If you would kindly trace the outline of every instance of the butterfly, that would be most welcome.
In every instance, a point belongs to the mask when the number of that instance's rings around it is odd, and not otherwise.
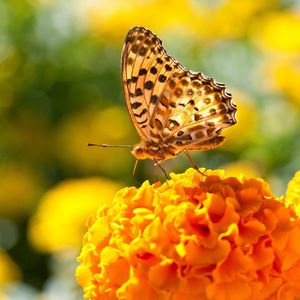
[[[183,151],[192,150],[209,150],[220,146],[226,138],[220,135],[222,130],[236,124],[236,106],[232,102],[232,95],[226,91],[225,85],[217,82],[202,73],[188,70],[166,52],[160,39],[148,29],[136,26],[128,31],[122,51],[121,68],[123,89],[128,110],[135,127],[141,138],[141,142],[133,148],[132,153],[138,160],[145,159],[152,159],[159,163],[175,157]]]

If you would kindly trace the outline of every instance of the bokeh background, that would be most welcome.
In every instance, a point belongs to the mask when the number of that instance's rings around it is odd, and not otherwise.
[[[145,26],[155,32],[163,41],[167,51],[189,69],[200,71],[226,84],[238,107],[238,124],[224,132],[228,139],[224,146],[212,151],[193,153],[194,160],[202,167],[224,169],[233,176],[241,172],[248,176],[260,176],[267,180],[277,196],[285,194],[286,185],[300,165],[300,0],[218,0],[214,1],[204,0],[131,0],[68,1],[64,0],[0,0],[0,259],[0,299],[48,299],[82,299],[82,294],[75,281],[76,257],[80,250],[85,221],[100,205],[109,204],[116,190],[129,185],[138,185],[147,178],[152,182],[164,177],[149,160],[139,163],[135,177],[131,175],[135,160],[128,149],[110,149],[88,148],[86,143],[135,144],[139,139],[126,110],[120,79],[120,58],[123,41],[128,30],[135,25]],[[182,172],[191,165],[185,157],[178,157],[163,165],[169,171]]]

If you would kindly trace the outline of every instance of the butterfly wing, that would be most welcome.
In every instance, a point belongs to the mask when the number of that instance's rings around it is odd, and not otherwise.
[[[169,145],[176,149],[176,154],[186,149],[196,149],[205,150],[212,149],[220,145],[226,138],[219,136],[223,129],[236,123],[235,114],[236,108],[231,99],[231,94],[226,91],[225,85],[217,82],[201,73],[189,71],[165,52],[161,40],[150,31],[142,27],[134,27],[128,32],[122,52],[122,69],[123,87],[128,109],[134,124],[142,140],[158,145]]]
[[[153,139],[158,142],[157,135],[161,141],[163,137],[157,132],[157,128],[154,128],[153,123],[155,123],[156,127],[160,128],[168,114],[168,109],[163,105],[168,105],[163,94],[166,89],[168,79],[175,73],[184,72],[185,68],[167,54],[163,47],[160,39],[150,31],[142,27],[133,27],[127,34],[122,52],[122,80],[124,93],[129,113],[134,124],[141,138],[148,141]],[[157,109],[159,103],[163,104],[161,108]],[[152,118],[155,113],[159,118]],[[158,116],[164,114],[163,116]]]
[[[163,132],[165,143],[177,146],[178,153],[185,149],[206,150],[216,148],[223,142],[225,138],[220,136],[222,130],[236,123],[235,112],[236,114],[236,107],[232,102],[231,94],[226,91],[225,85],[218,83],[202,74],[189,71],[185,71],[177,76],[170,79],[174,81],[175,85],[171,93],[170,102],[176,102],[176,106],[171,112],[169,116],[168,124],[164,127]]]

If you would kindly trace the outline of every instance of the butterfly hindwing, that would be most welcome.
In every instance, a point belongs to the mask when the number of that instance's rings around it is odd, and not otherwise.
[[[236,109],[231,100],[231,94],[227,93],[224,85],[217,83],[212,79],[207,77],[200,73],[195,73],[189,71],[179,75],[177,80],[173,78],[173,82],[177,82],[169,102],[176,102],[176,106],[172,111],[169,117],[167,126],[165,128],[163,134],[165,141],[180,148],[193,147],[197,144],[199,150],[202,142],[206,144],[208,140],[220,135],[223,129],[236,123],[235,114]]]

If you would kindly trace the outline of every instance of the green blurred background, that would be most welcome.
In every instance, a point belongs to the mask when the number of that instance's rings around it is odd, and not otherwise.
[[[274,193],[278,196],[285,193],[287,183],[300,166],[300,95],[299,91],[300,73],[300,0],[216,0],[176,0],[171,2],[160,0],[108,1],[0,0],[0,234],[0,299],[66,299],[83,299],[74,278],[76,259],[80,250],[85,221],[89,215],[96,212],[98,206],[110,203],[114,193],[120,188],[130,185],[138,185],[146,179],[153,182],[162,177],[160,170],[154,170],[152,161],[139,162],[136,176],[131,176],[135,159],[127,149],[110,149],[88,148],[86,143],[133,144],[140,141],[127,112],[120,79],[120,57],[124,37],[131,27],[137,25],[149,28],[161,38],[167,51],[189,69],[202,72],[226,84],[238,107],[237,124],[224,132],[228,138],[224,146],[212,151],[193,153],[194,160],[202,167],[224,169],[228,175],[237,175],[242,172],[247,176],[262,177],[269,182]],[[164,166],[168,171],[182,172],[191,165],[184,156],[166,162]]]

